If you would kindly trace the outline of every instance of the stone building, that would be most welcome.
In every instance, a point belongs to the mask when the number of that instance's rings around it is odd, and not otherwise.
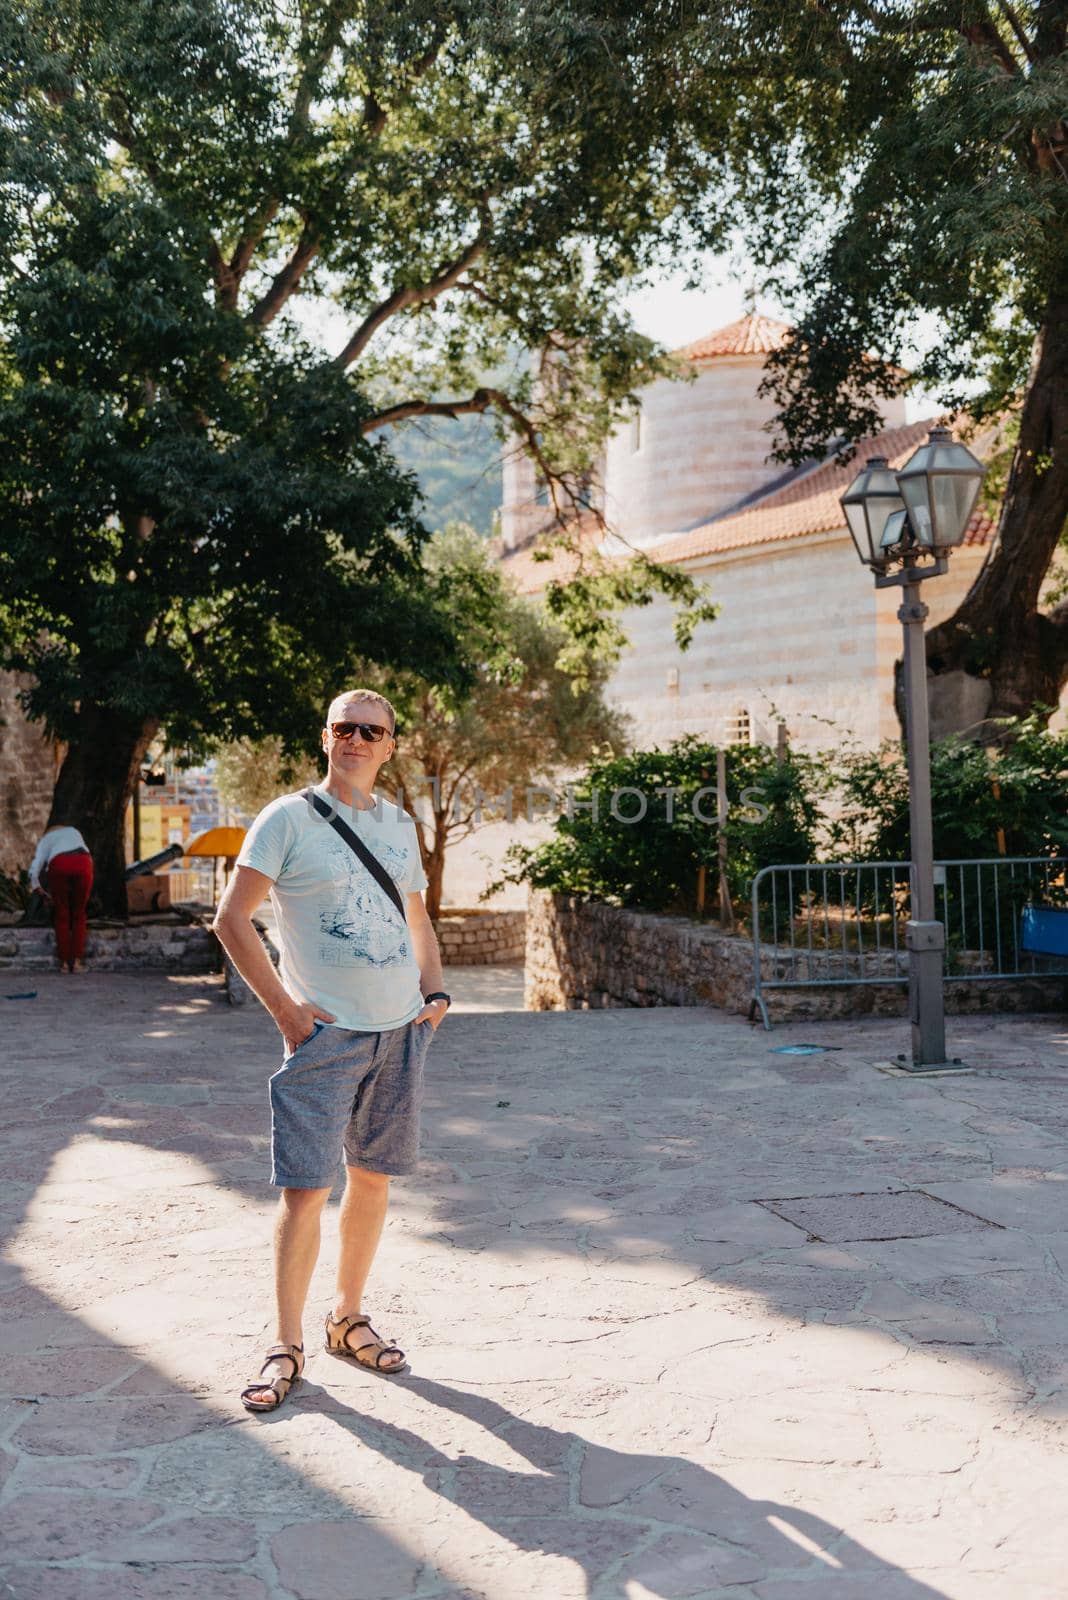
[[[27,681],[13,673],[0,673],[0,873],[16,875],[20,869],[28,868],[37,842],[47,822],[61,749],[43,734],[41,725],[27,722],[17,697]]]
[[[769,460],[774,404],[758,392],[767,355],[787,336],[786,324],[751,314],[676,352],[691,381],[658,380],[643,392],[641,411],[610,438],[602,467],[605,517],[619,537],[604,544],[624,552],[623,541],[684,569],[707,588],[720,609],[716,622],[699,627],[687,652],[675,645],[668,601],[626,612],[622,624],[631,642],[610,683],[609,697],[633,718],[637,745],[663,744],[684,733],[696,732],[714,740],[773,740],[780,719],[798,748],[818,749],[849,739],[870,747],[899,732],[893,705],[893,664],[902,651],[897,591],[875,589],[870,572],[858,562],[838,500],[865,460],[879,453],[900,467],[924,439],[932,420],[906,423],[903,400],[887,403],[884,433],[860,442],[855,458],[844,468],[824,459],[790,471]],[[545,521],[530,460],[514,453],[505,464],[500,560],[524,592],[538,592],[555,568],[531,559],[535,532]],[[932,624],[955,610],[980,569],[993,528],[989,518],[977,512],[946,576],[924,586]],[[932,724],[937,732],[941,707],[932,704]]]

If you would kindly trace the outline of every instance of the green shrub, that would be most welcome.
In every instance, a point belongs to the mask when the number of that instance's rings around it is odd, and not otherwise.
[[[931,752],[932,813],[935,857],[943,859],[991,858],[1001,854],[1027,856],[1064,854],[1068,849],[1068,735],[1046,732],[1034,717],[1005,725],[1011,740],[992,750],[953,736],[934,745]],[[909,790],[904,747],[887,741],[877,751],[822,755],[822,765],[832,776],[842,814],[829,831],[828,847],[843,859],[907,861],[910,857]]]
[[[714,908],[719,891],[715,747],[691,735],[668,746],[595,762],[573,787],[571,809],[557,818],[555,837],[540,846],[511,848],[503,881],[526,881],[536,887],[591,896],[614,904],[692,914],[697,904],[699,869],[706,867],[705,907]],[[779,768],[775,752],[764,746],[736,745],[726,750],[727,794],[728,882],[733,901],[742,901],[754,871],[775,861],[812,859],[819,818],[818,795],[824,781],[816,761],[788,754]],[[611,796],[617,795],[616,816],[611,813]]]
[[[648,909],[694,914],[700,867],[706,867],[705,909],[714,913],[718,897],[718,848],[715,793],[716,747],[690,735],[669,746],[593,763],[573,789],[572,813],[558,816],[553,839],[534,847],[512,846],[502,880]],[[875,751],[833,750],[811,757],[788,752],[781,765],[769,746],[730,746],[726,752],[728,805],[728,886],[736,910],[744,919],[752,877],[763,866],[825,861],[908,861],[910,853],[907,770],[903,746],[888,742]],[[948,860],[1068,854],[1068,734],[1049,734],[1034,717],[1005,726],[1006,743],[991,751],[959,738],[944,740],[931,749],[932,807],[936,857]],[[953,937],[968,947],[979,941],[979,918],[1015,917],[1030,892],[1023,878],[1013,886],[987,872],[974,881],[951,874],[942,905]],[[647,812],[638,822],[621,822],[608,811],[612,792],[630,789],[646,796]],[[868,905],[874,877],[866,873],[850,886],[849,897],[861,911],[887,913],[887,905]],[[625,814],[640,807],[636,796],[622,796],[616,809]],[[777,914],[785,913],[786,884],[776,879]],[[670,820],[662,790],[679,791]],[[708,791],[698,804],[705,817],[694,815],[693,802],[701,789]],[[596,790],[601,800],[596,819],[589,804]],[[1043,897],[1056,900],[1064,895],[1055,887]]]

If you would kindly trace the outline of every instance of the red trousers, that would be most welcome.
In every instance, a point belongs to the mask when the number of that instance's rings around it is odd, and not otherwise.
[[[91,855],[85,852],[60,853],[51,859],[47,871],[47,888],[53,902],[53,916],[58,955],[61,962],[68,965],[82,957],[86,938],[86,909],[93,883],[93,865]]]

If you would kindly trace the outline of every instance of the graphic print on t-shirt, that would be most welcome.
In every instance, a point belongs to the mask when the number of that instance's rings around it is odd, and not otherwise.
[[[331,967],[372,965],[377,967],[402,964],[410,960],[407,926],[393,905],[349,847],[339,842],[330,848],[328,860],[332,892],[320,915],[320,929],[328,937],[320,943],[318,954],[321,964]],[[378,840],[375,854],[392,877],[403,882],[408,853]]]

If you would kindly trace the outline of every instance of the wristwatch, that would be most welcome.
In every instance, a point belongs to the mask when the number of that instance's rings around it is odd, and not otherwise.
[[[444,992],[439,991],[424,996],[424,1003],[428,1004],[437,1000],[445,1000],[448,1009],[451,1005],[451,996]]]

